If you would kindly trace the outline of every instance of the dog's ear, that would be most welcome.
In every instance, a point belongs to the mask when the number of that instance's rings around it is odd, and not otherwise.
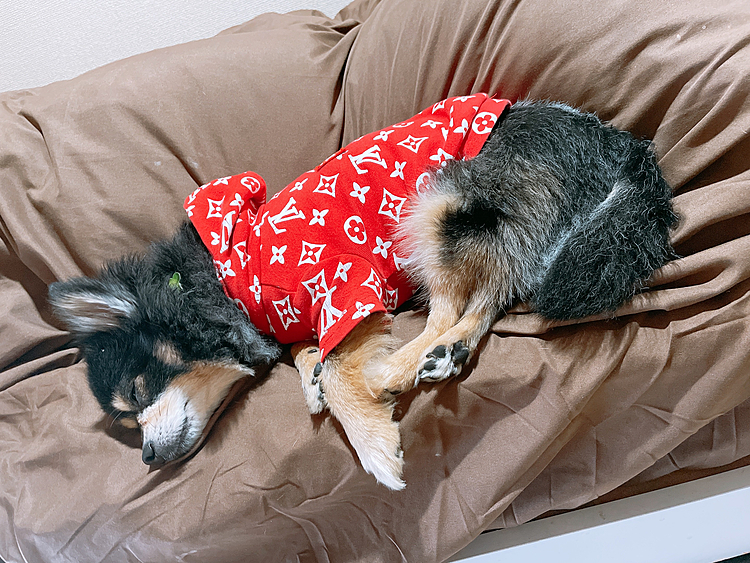
[[[104,279],[83,277],[51,284],[49,288],[49,299],[55,313],[75,335],[85,336],[101,331],[109,330],[119,327],[124,318],[133,318],[137,313],[136,298],[126,287],[115,281]]]

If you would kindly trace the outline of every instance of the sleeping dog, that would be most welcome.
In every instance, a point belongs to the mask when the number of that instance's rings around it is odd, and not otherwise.
[[[676,221],[669,190],[648,143],[561,103],[523,101],[515,104],[478,94],[441,101],[408,120],[360,138],[296,180],[267,202],[264,179],[252,172],[218,179],[195,190],[184,202],[189,219],[172,239],[154,244],[144,257],[130,257],[108,264],[97,277],[75,279],[50,285],[50,299],[56,313],[76,336],[86,361],[91,389],[106,412],[143,430],[142,460],[151,465],[183,458],[198,446],[210,419],[239,380],[278,360],[281,344],[290,344],[310,412],[328,409],[340,421],[365,470],[390,489],[402,489],[403,456],[397,423],[392,420],[394,396],[424,381],[438,381],[459,373],[497,317],[517,302],[525,302],[545,318],[565,320],[610,313],[643,289],[651,273],[674,257],[668,236]],[[425,329],[416,339],[398,349],[390,335],[389,314],[418,291],[430,307]]]

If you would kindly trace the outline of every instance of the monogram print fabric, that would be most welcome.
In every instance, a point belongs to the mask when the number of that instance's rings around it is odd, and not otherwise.
[[[423,189],[427,171],[454,159],[467,159],[476,156],[502,113],[511,103],[478,94],[441,101],[406,121],[359,138],[295,181],[266,203],[266,185],[262,177],[252,172],[218,179],[195,190],[184,202],[186,211],[212,256],[227,294],[249,317],[258,329],[284,343],[318,338],[322,360],[362,319],[375,312],[393,311],[414,293],[402,269],[406,260],[395,239],[395,231],[408,209],[410,195]]]

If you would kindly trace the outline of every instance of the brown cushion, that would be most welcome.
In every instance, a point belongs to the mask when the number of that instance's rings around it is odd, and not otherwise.
[[[220,561],[440,561],[457,551],[488,525],[515,525],[551,509],[578,507],[654,466],[669,473],[661,459],[683,443],[683,467],[712,458],[717,466],[750,454],[748,416],[717,423],[747,409],[750,290],[750,140],[750,108],[747,104],[750,25],[745,1],[715,3],[687,0],[671,7],[655,0],[622,3],[459,0],[362,0],[334,20],[312,12],[263,16],[215,37],[119,61],[67,82],[0,96],[0,527],[0,557],[12,560],[110,561],[149,560]],[[95,270],[101,264],[169,234],[183,218],[183,197],[206,180],[251,169],[263,174],[272,193],[355,137],[410,116],[444,96],[474,92],[560,100],[593,112],[654,141],[683,219],[673,238],[682,258],[655,275],[654,290],[636,298],[618,317],[555,326],[519,309],[497,322],[467,374],[441,384],[424,386],[398,399],[406,463],[404,492],[389,492],[361,469],[337,422],[328,415],[310,417],[288,356],[263,383],[244,392],[218,421],[204,447],[189,462],[154,472],[140,462],[138,434],[112,424],[87,389],[84,366],[46,305],[46,283]],[[425,315],[409,310],[396,318],[396,333],[406,339],[418,332]],[[723,428],[709,444],[701,428]]]

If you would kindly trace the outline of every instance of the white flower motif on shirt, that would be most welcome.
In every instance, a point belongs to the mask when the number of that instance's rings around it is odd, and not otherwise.
[[[397,307],[398,303],[398,288],[392,289],[386,289],[386,297],[384,301],[384,305],[388,311],[392,311]]]
[[[232,266],[231,259],[229,259],[224,262],[218,261],[214,261],[214,263],[217,268],[217,273],[220,279],[224,279],[227,277],[235,277],[236,273],[233,271]]]
[[[353,182],[352,187],[352,191],[349,195],[352,197],[357,198],[363,205],[366,201],[365,195],[370,191],[370,186],[360,186],[357,182]]]
[[[279,263],[283,265],[285,262],[284,254],[287,249],[287,244],[280,247],[272,246],[272,256],[269,265],[271,265],[275,263]]]
[[[354,304],[357,309],[356,312],[352,315],[352,319],[363,318],[367,317],[375,306],[375,304],[364,304],[358,301]]]
[[[260,190],[262,186],[259,180],[252,176],[246,176],[240,179],[240,184],[242,185],[252,194],[256,194]]]
[[[370,288],[374,291],[378,298],[378,299],[382,299],[382,283],[379,276],[375,272],[371,267],[371,272],[367,280],[361,284],[361,286]]]
[[[348,272],[352,265],[352,262],[344,264],[339,262],[336,272],[333,279],[335,280],[340,278],[343,282],[348,282]]]
[[[406,161],[402,162],[395,161],[394,166],[395,164],[395,169],[390,175],[391,178],[399,177],[402,181],[404,178],[403,172],[404,168],[407,163]]]
[[[321,175],[318,186],[313,190],[316,193],[323,193],[335,197],[336,182],[339,174],[336,174],[332,176],[325,176]]]
[[[320,299],[324,299],[331,296],[337,288],[336,285],[329,289],[325,277],[325,269],[322,269],[319,273],[312,278],[300,283],[309,291],[312,301],[312,305],[315,305]]]
[[[218,179],[214,181],[212,185],[216,186],[220,184],[227,185],[228,187],[228,181],[232,179],[232,175],[227,177],[219,178]]]
[[[354,243],[360,245],[364,244],[367,240],[367,234],[365,228],[364,222],[360,217],[355,215],[348,218],[343,225],[344,232],[349,239]]]
[[[325,217],[328,213],[330,209],[325,209],[321,211],[313,208],[312,212],[313,216],[309,224],[311,226],[318,224],[325,227]]]
[[[430,119],[423,123],[420,127],[430,127],[431,129],[435,129],[437,125],[442,125],[442,122],[435,121]]]
[[[302,314],[298,309],[294,308],[290,301],[290,297],[287,294],[283,299],[276,301],[272,301],[272,302],[284,329],[286,331],[291,324],[300,322],[299,318],[296,315]]]
[[[430,172],[424,172],[416,179],[415,187],[417,194],[421,194],[425,190],[429,188],[429,184],[428,181],[430,177]]]
[[[394,132],[394,130],[383,130],[372,140],[381,140],[386,141],[388,140],[388,136]]]
[[[394,244],[390,241],[383,241],[379,235],[376,239],[376,243],[377,245],[372,251],[373,254],[380,254],[383,258],[387,258],[388,254],[387,250]]]
[[[253,285],[249,286],[249,290],[254,296],[256,303],[260,303],[261,297],[261,286],[258,279],[257,275],[254,275],[253,280]]]
[[[231,208],[231,206],[235,206],[241,209],[242,206],[244,202],[242,197],[239,193],[235,193],[234,196],[234,200],[229,204]]]
[[[472,129],[476,134],[483,135],[491,132],[498,118],[497,115],[490,112],[482,112],[477,115],[472,125]]]
[[[303,179],[305,180],[300,181],[296,181],[294,187],[290,189],[290,192],[297,191],[301,191],[304,187],[305,182],[309,179],[307,178]]]
[[[467,119],[463,119],[460,127],[455,128],[453,132],[462,135],[468,132],[469,128],[469,124]]]
[[[410,134],[407,138],[396,144],[405,148],[416,154],[418,154],[419,149],[421,145],[429,137],[416,138],[411,135]]]
[[[445,151],[440,147],[435,155],[430,156],[430,160],[435,161],[439,165],[444,167],[449,160],[453,160],[455,157],[451,155]]]
[[[223,216],[221,209],[221,205],[224,203],[225,197],[222,197],[221,200],[213,200],[206,197],[209,207],[209,209],[205,219],[212,218],[222,218]]]
[[[398,223],[400,222],[400,215],[402,207],[406,200],[406,198],[397,196],[384,189],[383,192],[383,197],[378,213],[392,218]]]
[[[315,244],[302,241],[302,249],[299,261],[298,266],[305,264],[315,264],[319,262],[321,254],[326,245],[324,244]]]
[[[247,248],[247,240],[238,243],[233,246],[234,251],[238,256],[240,260],[241,268],[244,270],[251,257],[250,254],[245,252]]]

